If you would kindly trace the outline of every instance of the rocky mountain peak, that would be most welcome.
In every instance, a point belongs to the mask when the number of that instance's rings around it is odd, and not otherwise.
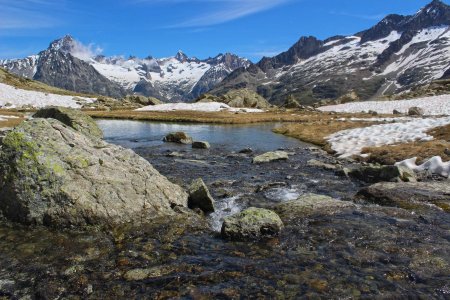
[[[49,47],[48,50],[61,51],[67,53],[67,52],[71,52],[75,46],[75,39],[70,35],[65,35],[65,36],[52,42]]]
[[[185,62],[189,60],[189,58],[183,51],[179,50],[175,56],[175,60],[176,59],[181,62]]]

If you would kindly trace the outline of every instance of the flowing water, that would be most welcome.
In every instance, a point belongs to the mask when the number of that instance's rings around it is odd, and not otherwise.
[[[353,299],[366,298],[401,299],[405,298],[450,299],[450,214],[435,210],[411,211],[390,207],[363,205],[330,214],[320,214],[307,217],[292,216],[285,223],[285,228],[278,238],[256,242],[234,242],[221,240],[219,232],[223,217],[250,206],[269,207],[281,202],[292,200],[305,193],[325,194],[341,200],[350,200],[362,185],[328,171],[306,165],[310,158],[332,163],[334,159],[296,140],[272,133],[273,124],[241,126],[171,124],[128,121],[99,121],[107,141],[131,148],[149,161],[163,174],[173,181],[185,187],[194,179],[202,177],[216,200],[217,211],[206,218],[206,226],[201,219],[159,220],[137,229],[118,228],[107,232],[58,231],[44,228],[29,228],[3,222],[0,226],[0,299],[222,299],[264,299],[333,298]],[[185,145],[162,143],[163,135],[173,131],[185,131],[196,139],[210,141],[211,150],[197,150]],[[291,155],[288,161],[254,166],[251,161],[254,154],[284,148]],[[238,151],[249,146],[254,153],[243,154]]]

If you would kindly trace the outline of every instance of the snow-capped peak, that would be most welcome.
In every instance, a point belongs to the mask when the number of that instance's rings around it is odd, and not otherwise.
[[[75,43],[75,39],[70,35],[65,35],[65,36],[52,42],[49,47],[48,49],[51,50],[60,51],[67,52],[65,53],[72,51],[72,50],[74,47]]]
[[[176,59],[181,62],[184,62],[189,60],[189,58],[183,51],[179,50],[175,56],[175,60]]]

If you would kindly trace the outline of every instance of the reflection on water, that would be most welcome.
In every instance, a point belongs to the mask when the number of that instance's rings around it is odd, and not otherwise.
[[[297,147],[302,144],[298,140],[273,133],[271,129],[277,125],[275,124],[239,125],[218,125],[196,124],[184,124],[117,120],[99,120],[98,124],[104,132],[105,139],[110,142],[129,148],[156,146],[163,144],[162,139],[167,133],[179,131],[183,131],[192,136],[194,140],[202,140],[207,141],[214,147],[222,147],[229,150],[240,150],[250,146],[253,150],[266,151],[271,151],[281,148],[288,148]]]

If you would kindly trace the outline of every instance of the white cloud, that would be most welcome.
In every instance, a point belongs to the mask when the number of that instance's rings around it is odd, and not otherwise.
[[[224,23],[250,15],[264,11],[294,0],[189,0],[135,0],[134,3],[148,3],[153,4],[168,5],[197,2],[204,3],[205,7],[210,7],[209,11],[205,13],[175,24],[166,27],[169,28],[203,27],[205,27]]]
[[[49,28],[54,26],[57,24],[57,20],[50,15],[49,11],[59,7],[65,1],[45,0],[0,0],[0,30],[29,29]]]
[[[96,56],[101,54],[104,50],[100,47],[93,44],[85,45],[80,42],[75,40],[73,43],[72,49],[71,49],[70,53],[74,56],[82,60],[88,61]]]

